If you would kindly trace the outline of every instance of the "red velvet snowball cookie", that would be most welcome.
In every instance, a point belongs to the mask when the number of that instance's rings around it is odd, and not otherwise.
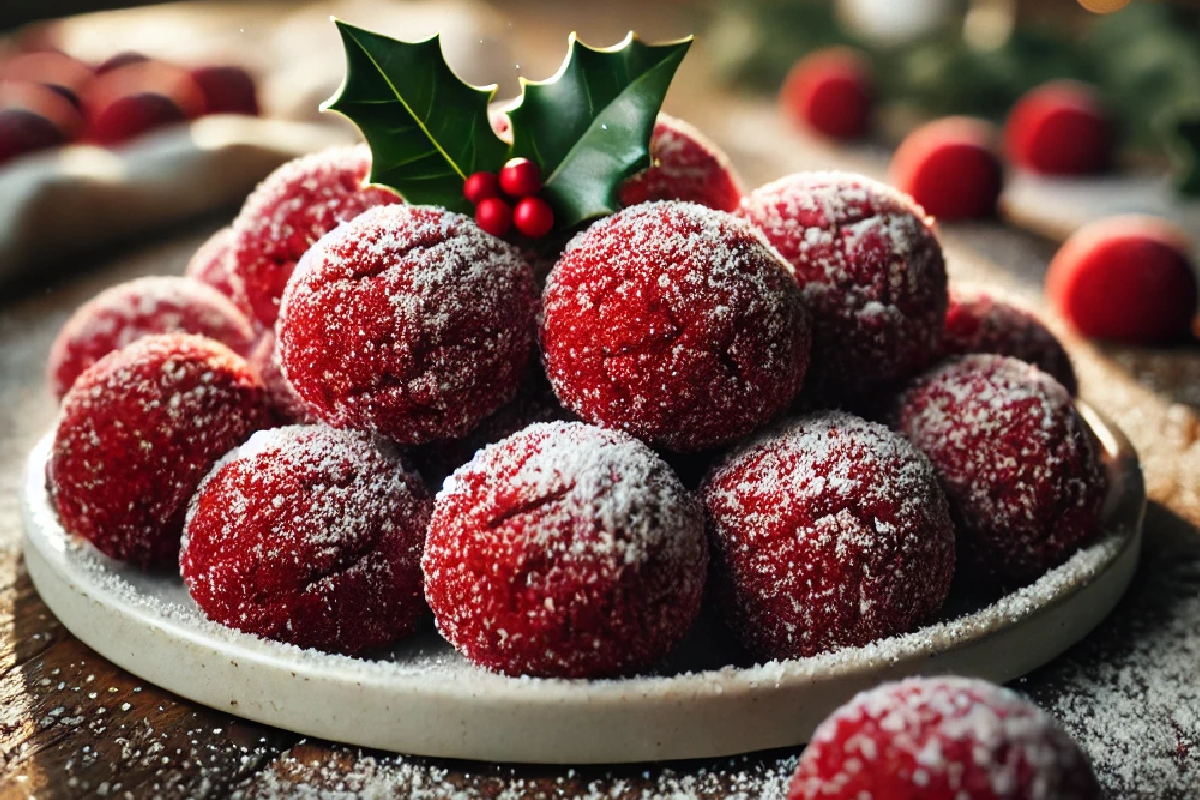
[[[371,163],[370,151],[366,145],[330,149],[289,162],[267,177],[247,199],[234,223],[233,270],[239,280],[247,303],[261,326],[267,327],[275,322],[282,293],[296,264],[313,243],[342,223],[373,207],[401,202],[399,196],[386,188],[365,186]]]
[[[515,676],[590,678],[628,674],[655,664],[682,639],[700,609],[707,559],[701,510],[666,464],[645,445],[625,434],[577,423],[537,423],[479,452],[472,462],[456,471],[437,496],[423,560],[425,594],[442,635],[475,664]]]
[[[854,49],[838,47],[814,51],[797,62],[790,71],[782,87],[780,100],[784,113],[795,122],[810,130],[833,139],[844,140],[860,138],[870,130],[874,91],[870,67],[865,58]]]
[[[1093,90],[1087,85],[1070,81],[1053,81],[1029,90],[1012,108],[1006,121],[1003,136],[1006,156],[1018,166],[1034,172],[1049,175],[1086,175],[1103,171],[1111,161],[1114,139],[1112,125]]]
[[[1099,800],[1102,794],[1086,756],[1052,717],[1011,691],[974,678],[916,678],[883,685],[857,695],[821,723],[803,753],[789,789],[788,800],[859,800],[866,797],[908,800]]]
[[[1164,343],[1189,337],[1197,310],[1197,282],[1194,265],[1190,262],[1187,237],[1166,222],[1151,217],[1127,216],[1099,220],[1080,229],[1065,243],[1052,260],[1046,276],[1045,288],[1048,299],[1075,330],[1085,336],[1137,344]]]
[[[983,293],[952,289],[942,342],[942,352],[949,356],[978,353],[1010,356],[1034,365],[1058,380],[1073,397],[1077,393],[1077,380],[1069,357],[1062,344],[1046,326],[1028,311]]]
[[[274,331],[268,330],[261,337],[248,358],[248,362],[260,378],[266,390],[267,404],[277,420],[284,424],[290,424],[315,421],[284,375],[279,364],[276,344],[277,340]]]
[[[633,206],[594,224],[570,243],[549,276],[544,296],[542,343],[548,377],[561,403],[586,421],[623,430],[652,443],[683,451],[711,448],[748,434],[787,408],[801,386],[808,362],[809,326],[799,291],[785,264],[749,225],[728,214],[689,203],[663,202]]]
[[[284,295],[278,326],[280,363],[289,382],[314,416],[331,425],[372,431],[405,445],[462,436],[513,396],[527,365],[533,341],[536,300],[532,271],[514,246],[483,232],[467,217],[435,208],[391,205],[372,209],[324,237],[304,256]]]
[[[241,67],[229,65],[210,65],[191,69],[190,74],[199,86],[205,98],[205,114],[235,114],[257,116],[260,112],[257,89],[253,76]]]
[[[247,354],[253,346],[254,338],[251,325],[229,300],[211,287],[183,277],[145,277],[109,288],[76,310],[61,330],[52,347],[47,369],[50,386],[56,398],[61,398],[82,372],[104,356],[147,335],[173,333],[192,333],[220,341],[241,355]]]
[[[315,426],[296,426],[262,431],[224,458],[202,482],[189,509],[180,557],[180,571],[192,597],[208,617],[229,627],[291,644],[351,654],[388,643],[413,631],[424,609],[420,559],[432,501],[420,478],[375,448],[365,435]]]
[[[715,600],[734,635],[756,656],[767,660],[806,657],[848,646],[862,646],[881,638],[909,631],[938,611],[949,589],[954,567],[954,533],[944,497],[930,461],[902,437],[883,427],[838,410],[802,417],[734,452],[707,477],[700,491],[706,508],[714,566]]]
[[[86,64],[61,52],[53,50],[44,50],[16,54],[0,59],[0,82],[6,86],[25,83],[37,84],[50,90],[77,109],[81,108],[81,94],[94,77],[93,70]]]
[[[993,143],[994,135],[990,125],[980,120],[962,117],[950,117],[925,124],[908,135],[895,152],[890,166],[890,181],[896,188],[909,195],[930,215],[941,220],[956,220],[986,218],[994,215],[1002,187],[1003,169],[999,155]]]
[[[1033,366],[1012,358],[990,355],[970,355],[942,364],[917,379],[900,397],[895,418],[898,429],[931,458],[947,495],[958,534],[959,565],[972,576],[1005,585],[1027,584],[1062,562],[1097,533],[1107,483],[1098,443],[1061,384]]]
[[[224,227],[217,231],[196,250],[185,269],[185,276],[210,286],[234,302],[248,319],[252,319],[252,312],[244,303],[244,298],[232,269],[232,252],[234,239],[231,227]]]
[[[651,167],[625,181],[619,189],[621,205],[628,206],[655,200],[677,200],[694,202],[718,210],[731,212],[736,210],[742,194],[740,181],[726,155],[695,128],[681,120],[660,113],[657,117],[650,142]]]
[[[27,154],[62,145],[76,136],[84,122],[79,110],[68,100],[52,88],[34,83],[0,81],[0,165]]]
[[[89,84],[83,100],[87,115],[86,139],[94,143],[107,146],[123,144],[158,128],[191,120],[203,114],[205,109],[204,95],[199,85],[187,71],[174,65],[156,61],[133,62],[105,73]]]
[[[758,188],[743,199],[739,214],[760,228],[794,269],[813,318],[814,329],[812,363],[805,395],[812,403],[829,404],[911,375],[930,364],[937,355],[948,299],[947,279],[941,247],[924,212],[908,197],[883,184],[861,176],[833,172],[796,173]]]
[[[52,499],[64,530],[91,542],[105,555],[145,568],[166,566],[176,560],[188,502],[206,473],[226,453],[268,422],[261,385],[243,359],[217,342],[202,337],[179,334],[147,337],[102,359],[85,372],[66,395],[54,436],[47,476]]]

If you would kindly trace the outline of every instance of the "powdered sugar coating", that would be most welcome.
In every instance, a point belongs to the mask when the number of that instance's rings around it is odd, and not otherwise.
[[[368,430],[407,445],[462,436],[513,396],[528,361],[533,340],[536,300],[532,271],[514,247],[483,232],[466,216],[434,208],[393,205],[374,208],[326,236],[304,256],[285,292],[277,329],[280,364],[286,377],[313,415],[334,426]]]
[[[626,180],[619,189],[620,202],[626,207],[654,200],[677,200],[694,202],[717,210],[729,212],[736,211],[742,194],[741,184],[727,156],[714,144],[688,123],[660,112],[656,120],[649,145],[652,166]]]
[[[48,380],[55,397],[61,399],[81,373],[106,355],[148,335],[178,333],[203,335],[223,343],[241,355],[247,354],[253,346],[254,336],[251,324],[230,300],[211,287],[188,278],[176,277],[145,277],[111,287],[78,308],[60,331],[52,347],[47,366]]]
[[[596,223],[571,242],[552,271],[544,293],[541,338],[548,377],[561,403],[586,421],[626,431],[649,442],[684,452],[730,442],[760,427],[791,404],[804,379],[810,343],[808,319],[798,289],[786,265],[752,227],[732,216],[691,203],[659,202],[631,207]]]
[[[245,302],[261,326],[270,328],[277,318],[281,296],[296,265],[305,252],[325,234],[372,207],[403,202],[398,195],[386,188],[365,185],[371,166],[370,149],[364,144],[348,147],[336,147],[291,161],[268,176],[247,199],[233,225],[234,234],[232,268]]]
[[[442,635],[472,662],[511,675],[571,678],[603,677],[631,673],[661,660],[681,639],[698,613],[704,586],[707,557],[701,509],[662,460],[643,444],[623,433],[577,423],[537,423],[479,452],[473,461],[456,471],[437,496],[424,554],[425,593]]]
[[[244,294],[240,289],[232,264],[232,253],[234,238],[232,228],[228,226],[218,230],[198,248],[189,261],[185,271],[185,276],[210,286],[237,304],[244,302]],[[238,305],[239,310],[249,318],[253,315],[248,306]]]
[[[1045,325],[1030,312],[1002,300],[995,299],[985,292],[955,290],[951,294],[943,335],[942,351],[946,356],[986,353],[1009,356],[1037,366],[1060,382],[1072,396],[1077,394],[1077,381],[1069,356],[1061,343]]]
[[[46,477],[62,528],[91,542],[106,555],[147,569],[175,561],[187,503],[203,477],[219,458],[267,423],[263,388],[243,359],[217,342],[199,336],[167,335],[147,337],[102,359],[83,373],[64,399],[54,438]]]
[[[840,410],[803,416],[737,450],[706,479],[701,489],[713,556],[714,597],[731,630],[752,653],[763,659],[807,657],[845,647],[855,647],[911,630],[939,610],[950,587],[954,560],[954,533],[946,503],[930,461],[895,432]]]
[[[1010,690],[974,678],[913,678],[860,693],[820,725],[801,757],[789,791],[789,800],[861,800],[869,798],[944,800],[1099,800],[1101,792],[1085,755],[1051,716]]]
[[[899,398],[894,415],[895,426],[931,458],[946,492],[957,529],[960,566],[978,578],[1010,585],[1027,584],[1063,561],[1098,532],[1101,508],[1107,485],[1098,443],[1061,384],[1035,367],[1013,358],[991,355],[968,355],[945,363],[919,377]]]
[[[261,337],[248,358],[248,362],[260,377],[266,390],[268,406],[278,421],[285,424],[290,424],[315,421],[283,373],[278,360],[277,339],[274,330],[267,330]]]
[[[756,225],[792,266],[814,319],[812,366],[804,395],[819,405],[859,395],[882,384],[907,377],[931,363],[936,356],[948,301],[946,273],[942,250],[925,213],[906,196],[888,186],[865,177],[837,172],[811,172],[790,175],[758,188],[743,198],[738,214]]]
[[[420,478],[377,450],[366,435],[319,426],[296,426],[260,431],[223,459],[202,482],[189,508],[180,555],[180,571],[192,597],[208,617],[236,629],[299,646],[349,654],[382,645],[413,631],[423,610],[420,554],[433,502]]]

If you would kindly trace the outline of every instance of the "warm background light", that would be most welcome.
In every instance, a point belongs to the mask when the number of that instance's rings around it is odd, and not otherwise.
[[[1080,4],[1089,11],[1102,14],[1110,13],[1119,10],[1129,4],[1130,0],[1079,0]]]

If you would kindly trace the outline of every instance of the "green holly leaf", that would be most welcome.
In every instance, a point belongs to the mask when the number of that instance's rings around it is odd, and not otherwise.
[[[544,180],[543,195],[554,209],[556,229],[569,229],[585,221],[616,212],[619,207],[615,191],[626,178],[650,166],[649,143],[655,121],[671,81],[693,38],[657,45],[646,45],[632,33],[612,48],[595,49],[582,44],[571,34],[567,57],[557,74],[543,82],[522,81],[522,99],[510,112],[513,141],[509,156],[529,158],[540,166]]]
[[[497,137],[488,122],[487,107],[497,87],[473,87],[457,77],[444,60],[438,35],[417,43],[400,41],[335,20],[347,55],[347,73],[340,90],[321,107],[342,114],[357,125],[370,145],[372,156],[371,182],[393,188],[410,203],[437,205],[469,214],[473,208],[461,195],[466,177],[479,170],[496,171],[504,164],[508,145]]]
[[[1171,109],[1166,116],[1167,147],[1174,166],[1176,190],[1186,197],[1200,197],[1200,104],[1191,103]]]

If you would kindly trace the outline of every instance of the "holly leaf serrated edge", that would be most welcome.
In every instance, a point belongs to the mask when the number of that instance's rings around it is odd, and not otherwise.
[[[521,80],[522,98],[507,111],[512,127],[513,142],[509,152],[510,157],[526,157],[538,164],[544,175],[543,194],[554,209],[556,229],[568,229],[618,210],[617,189],[627,178],[651,166],[649,145],[655,121],[674,75],[693,42],[694,36],[653,45],[645,43],[632,31],[619,43],[607,48],[593,48],[579,41],[575,33],[570,34],[567,56],[555,75],[543,81]],[[543,101],[554,108],[553,91],[572,69],[583,69],[576,53],[581,49],[595,57],[610,56],[623,57],[632,48],[640,48],[643,54],[659,51],[662,56],[625,84],[597,110],[589,86],[584,79],[589,119],[581,134],[555,163],[538,147],[538,122],[548,126],[563,126],[561,102],[555,114],[546,113],[540,121],[530,108]],[[603,147],[603,141],[623,132],[632,134],[633,145],[615,149]]]
[[[436,205],[469,214],[474,210],[462,194],[464,180],[475,171],[497,172],[507,158],[508,144],[496,135],[488,118],[488,105],[494,96],[497,86],[477,87],[462,81],[445,62],[438,34],[416,42],[401,41],[334,19],[346,51],[347,70],[341,87],[320,109],[345,116],[361,130],[372,151],[370,183],[394,189],[409,203]]]

